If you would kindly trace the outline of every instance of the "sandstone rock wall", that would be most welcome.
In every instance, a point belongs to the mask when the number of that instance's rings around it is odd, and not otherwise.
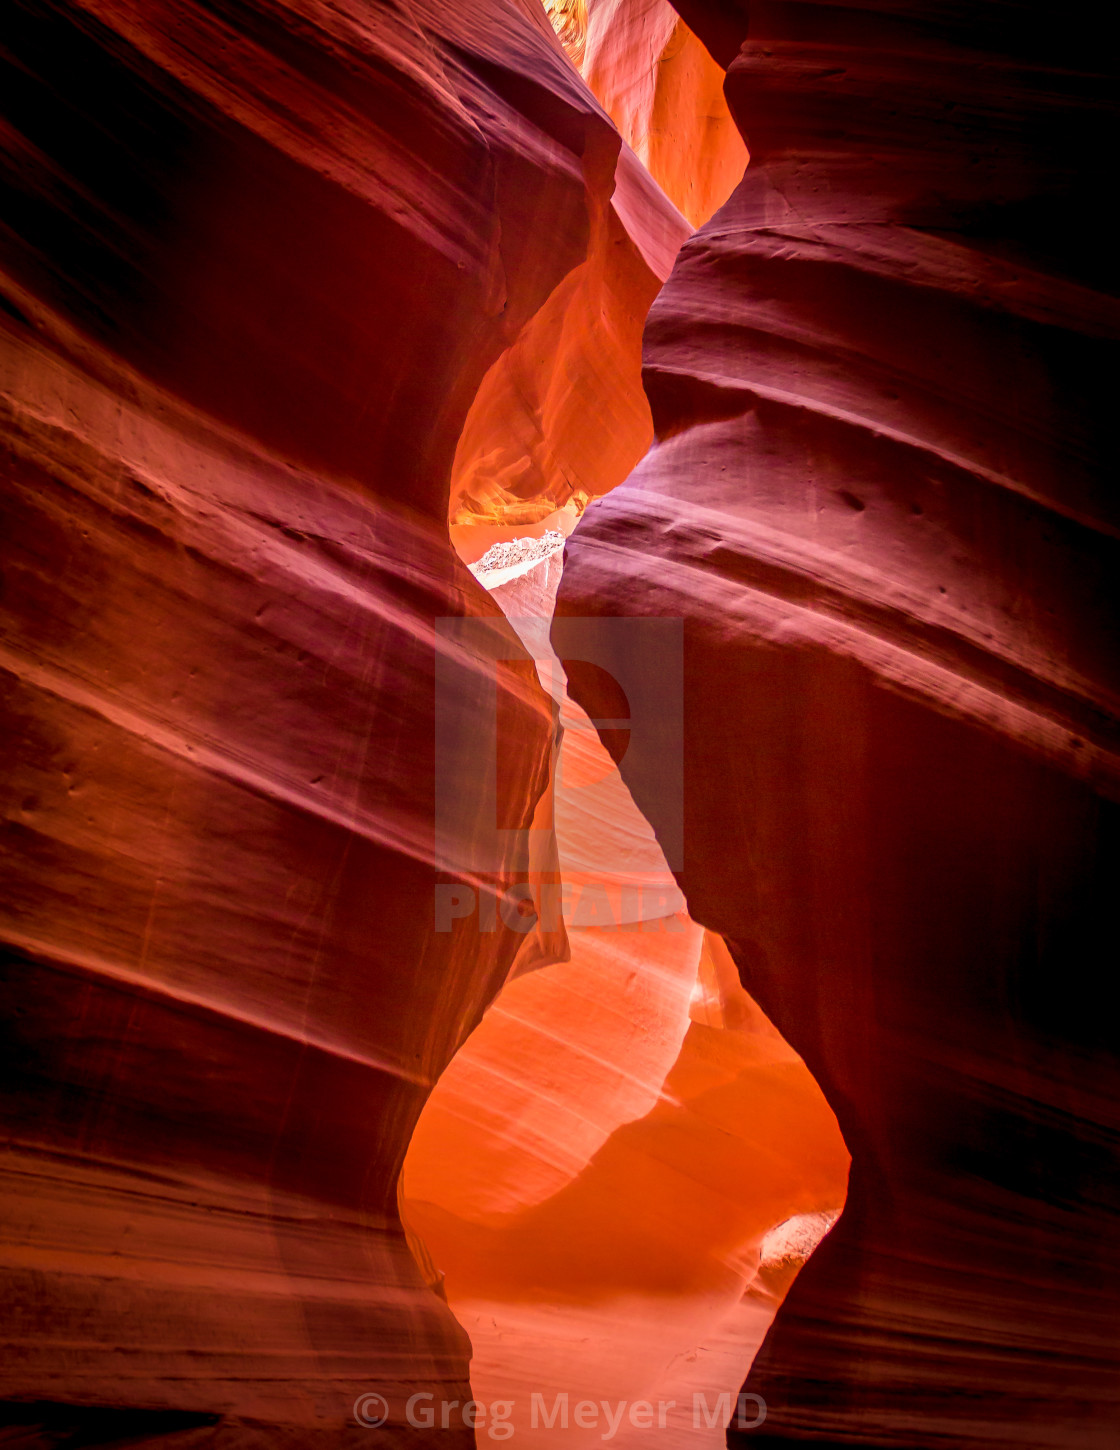
[[[748,155],[723,96],[724,70],[667,0],[590,0],[587,9],[587,29],[580,66],[581,73],[651,174],[695,226],[702,224],[727,199],[741,177]]]
[[[350,1407],[365,1390],[389,1399],[390,1441],[423,1438],[401,1424],[401,1401],[416,1387],[467,1400],[467,1341],[408,1255],[396,1211],[396,1174],[427,1091],[505,977],[518,938],[503,926],[480,938],[476,920],[436,931],[432,894],[471,843],[435,841],[439,789],[455,791],[458,827],[470,837],[499,720],[503,743],[496,804],[508,847],[469,888],[492,900],[524,873],[522,830],[546,781],[552,719],[527,657],[447,542],[453,451],[483,377],[587,255],[612,193],[620,139],[572,69],[538,5],[494,0],[469,6],[89,2],[10,6],[5,41],[0,401],[4,412],[2,671],[6,741],[4,803],[4,1347],[0,1397],[222,1416],[204,1443],[367,1443]],[[437,658],[455,733],[476,769],[441,784],[433,739]],[[446,616],[482,622],[466,643],[438,630]]]
[[[796,1284],[746,1385],[768,1403],[767,1423],[742,1443],[1106,1446],[1116,1432],[1116,1030],[1097,1000],[1101,968],[1115,956],[1117,721],[1115,442],[1111,380],[1117,317],[1098,182],[1115,141],[1114,83],[1094,20],[1058,30],[1040,6],[763,4],[735,29],[735,6],[683,8],[729,69],[726,92],[752,155],[742,186],[685,248],[647,326],[644,360],[658,443],[624,486],[590,508],[570,540],[560,612],[685,618],[685,861],[678,874],[693,917],[729,940],[745,985],[823,1085],[854,1157],[848,1208]],[[641,810],[662,830],[657,761],[628,752],[621,767]],[[573,690],[593,717],[601,703],[590,678]]]
[[[665,859],[591,722],[572,701],[547,633],[563,559],[558,539],[508,549],[524,560],[479,573],[536,659],[540,680],[556,701],[560,736],[551,782],[549,819],[533,825],[554,844],[553,869],[536,877],[541,921],[553,914],[552,941],[526,937],[511,980],[439,1080],[419,1119],[401,1175],[402,1215],[410,1236],[472,1342],[471,1389],[491,1417],[480,1419],[480,1438],[495,1428],[494,1405],[525,1447],[616,1445],[636,1450],[651,1437],[665,1450],[722,1446],[721,1396],[733,1395],[801,1261],[843,1204],[850,1161],[836,1121],[805,1065],[743,990],[725,945],[690,919]],[[793,1219],[804,1235],[798,1263],[787,1230],[768,1248],[774,1230]],[[539,1412],[562,1402],[574,1413]],[[643,1427],[642,1402],[651,1405],[649,1427]],[[711,1413],[696,1412],[696,1394]]]
[[[741,177],[748,155],[722,94],[726,58],[717,59],[667,0],[545,0],[545,6],[569,56],[645,167],[694,227],[702,223],[725,201]]]

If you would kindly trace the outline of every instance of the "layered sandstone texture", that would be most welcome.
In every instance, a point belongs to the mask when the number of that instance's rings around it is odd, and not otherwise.
[[[709,219],[740,181],[747,159],[746,149],[723,95],[724,70],[667,0],[545,0],[545,5],[571,59],[651,175],[694,227]]]
[[[467,494],[492,514],[548,491],[544,515],[623,476],[645,447],[650,422],[637,377],[639,321],[688,226],[644,174],[573,69],[536,0],[409,4],[16,2],[7,15],[3,81],[0,380],[5,456],[1,665],[5,738],[4,832],[4,1322],[0,1394],[46,1437],[108,1432],[69,1406],[112,1407],[119,1435],[178,1430],[178,1444],[367,1444],[350,1408],[367,1391],[389,1402],[379,1443],[423,1442],[401,1410],[413,1391],[466,1401],[469,1342],[408,1254],[396,1207],[397,1173],[425,1095],[504,980],[522,935],[496,909],[526,876],[526,829],[547,786],[553,709],[518,638],[449,545],[447,517]],[[498,457],[484,487],[455,455],[468,420],[516,385],[530,351],[562,348],[570,396],[549,382],[495,445],[538,469],[525,489]],[[581,408],[614,474],[584,480],[585,436],[563,467],[524,429],[558,430]],[[496,924],[434,915],[439,886],[468,890]]]
[[[789,3],[752,6],[750,32],[733,5],[682,8],[728,69],[727,95],[752,155],[742,186],[685,247],[646,327],[645,374],[658,443],[626,483],[589,509],[569,541],[559,615],[601,615],[607,655],[621,615],[684,618],[684,857],[677,872],[692,918],[727,940],[746,988],[810,1069],[835,1111],[853,1160],[846,1212],[795,1283],[746,1384],[768,1404],[767,1421],[742,1444],[1106,1447],[1117,1437],[1117,1032],[1096,985],[1116,954],[1118,525],[1111,365],[1119,320],[1101,186],[1115,148],[1115,82],[1096,20],[1055,28],[1052,13],[1030,4],[949,7],[918,3],[839,7]],[[632,740],[620,771],[660,838],[677,827],[657,782],[672,762]],[[609,701],[597,675],[572,677],[573,694],[594,718]],[[571,631],[561,616],[552,637],[562,657]]]
[[[608,131],[612,141],[599,158],[583,153],[588,176],[586,259],[570,268],[485,374],[463,425],[453,461],[449,518],[459,552],[473,553],[483,539],[533,526],[554,526],[565,514],[577,517],[590,499],[621,483],[647,450],[654,437],[649,405],[641,384],[641,334],[648,311],[691,228],[618,136]],[[553,244],[542,224],[537,243],[546,251]],[[568,82],[591,102],[577,75],[569,74]]]
[[[837,1122],[805,1065],[743,991],[725,944],[691,920],[661,851],[591,722],[567,694],[564,669],[548,643],[548,627],[561,570],[563,538],[496,545],[475,568],[524,641],[556,706],[560,732],[546,818],[533,824],[552,847],[554,869],[535,879],[541,940],[528,934],[506,987],[435,1087],[418,1121],[401,1176],[402,1216],[418,1254],[472,1340],[471,1390],[483,1406],[479,1433],[512,1431],[520,1446],[643,1445],[652,1431],[665,1449],[723,1445],[726,1410],[785,1290],[843,1204],[849,1159]],[[642,719],[612,721],[617,737],[642,730]],[[647,629],[641,622],[627,631],[636,646]]]

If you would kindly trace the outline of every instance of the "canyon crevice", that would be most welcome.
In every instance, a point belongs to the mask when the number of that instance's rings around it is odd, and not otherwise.
[[[1102,984],[1115,955],[1118,544],[1110,361],[1119,324],[1107,203],[1117,93],[1102,16],[1062,17],[1029,2],[807,4],[657,0],[13,0],[0,49],[0,679],[3,689],[1,1442],[263,1450],[337,1446],[601,1443],[607,1424],[539,1427],[530,1395],[675,1407],[610,1433],[620,1447],[720,1445],[731,1409],[698,1419],[693,1395],[746,1394],[764,1412],[730,1444],[1111,1450],[1118,1430],[1118,1038]],[[511,1401],[505,1425],[463,1411]]]
[[[411,1392],[469,1400],[467,1338],[416,1268],[399,1224],[395,1180],[424,1096],[501,984],[522,938],[501,919],[483,936],[473,921],[434,931],[436,777],[432,698],[438,672],[467,741],[502,714],[504,768],[496,787],[507,845],[468,886],[493,903],[525,876],[522,834],[547,779],[552,717],[524,650],[449,546],[446,520],[454,450],[485,375],[587,253],[611,192],[620,139],[570,67],[539,8],[502,3],[461,15],[438,8],[156,5],[17,5],[6,46],[3,271],[5,791],[5,1399],[42,1403],[45,1428],[88,1426],[97,1407],[202,1416],[204,1443],[365,1443],[352,1406],[365,1389],[386,1398],[397,1441],[420,1442],[401,1410]],[[461,640],[436,629],[444,619],[474,621]]]
[[[684,617],[685,859],[677,874],[693,917],[726,939],[747,989],[812,1071],[836,1113],[854,1160],[845,1214],[794,1285],[745,1386],[769,1406],[765,1425],[736,1444],[1106,1446],[1116,1437],[1116,1032],[1096,1003],[1099,970],[1115,953],[1117,722],[1115,448],[1108,366],[1118,322],[1094,193],[1116,131],[1095,26],[1057,36],[1039,8],[756,4],[735,35],[732,6],[707,38],[729,66],[726,91],[752,160],[732,199],[686,244],[645,330],[645,379],[658,441],[627,482],[589,510],[570,541],[559,614],[602,616],[606,669],[619,615]],[[638,758],[632,746],[619,764],[638,805],[659,833],[676,825],[659,794],[656,744]],[[607,706],[594,676],[573,678],[574,695],[593,717]],[[569,634],[561,616],[552,637],[561,656]],[[699,6],[682,8],[704,38]]]

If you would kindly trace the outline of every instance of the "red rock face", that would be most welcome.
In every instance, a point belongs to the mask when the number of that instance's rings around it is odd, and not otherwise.
[[[202,1441],[304,1445],[368,1440],[350,1408],[365,1390],[388,1398],[389,1442],[424,1439],[402,1423],[402,1399],[418,1389],[466,1401],[468,1342],[407,1253],[395,1205],[398,1169],[426,1092],[504,978],[520,938],[503,925],[480,938],[475,920],[436,930],[433,891],[467,843],[436,840],[435,661],[456,738],[480,759],[495,747],[491,650],[508,658],[497,672],[503,767],[495,803],[510,846],[470,888],[493,898],[523,875],[519,837],[546,782],[552,718],[527,657],[449,546],[446,524],[453,450],[483,376],[588,251],[592,211],[605,209],[620,144],[535,6],[222,5],[16,5],[6,41],[2,341],[5,472],[3,539],[5,1100],[2,1398],[224,1416]],[[466,835],[484,771],[449,781]],[[438,633],[447,617],[477,616],[473,645]],[[46,1408],[39,1415],[58,1434],[78,1413]]]
[[[550,788],[552,871],[538,889],[552,933],[539,943],[527,937],[503,992],[437,1083],[417,1123],[401,1175],[401,1212],[419,1261],[428,1265],[472,1343],[471,1387],[501,1439],[494,1406],[521,1446],[538,1447],[603,1443],[640,1450],[652,1426],[665,1450],[720,1446],[730,1403],[789,1283],[844,1203],[850,1159],[835,1119],[805,1065],[744,992],[724,943],[691,921],[663,856],[594,728],[563,690],[564,672],[548,646],[548,626],[562,561],[557,535],[551,553],[479,574],[535,656],[543,684],[556,699],[561,730]],[[772,1251],[791,1234],[802,1239],[799,1254]]]
[[[510,973],[521,934],[435,911],[441,885],[506,905],[528,876],[528,822],[549,812],[554,716],[526,653],[449,544],[473,559],[511,527],[542,532],[626,476],[657,427],[657,447],[576,531],[562,592],[567,612],[685,619],[685,946],[648,953],[576,925],[561,973],[523,973],[439,1086],[418,1181],[465,1303],[522,1310],[522,1350],[565,1295],[580,1346],[590,1323],[611,1395],[726,1383],[840,1198],[847,1158],[817,1077],[855,1160],[846,1213],[797,1282],[748,1383],[768,1408],[755,1443],[1111,1447],[1113,1424],[1115,1038],[1096,966],[1114,958],[1116,506],[1103,481],[1112,440],[1105,205],[1112,152],[1100,36],[1025,5],[757,6],[749,44],[732,0],[688,0],[679,11],[729,73],[727,94],[754,158],[744,184],[684,252],[647,330],[646,398],[637,389],[639,324],[686,230],[569,63],[537,0],[395,6],[363,0],[15,0],[1,79],[0,395],[4,432],[0,669],[3,688],[3,1344],[0,1423],[30,1426],[26,1442],[289,1448],[433,1442],[403,1414],[408,1395],[467,1402],[470,1345],[400,1227],[397,1178],[428,1093]],[[740,147],[722,131],[718,158],[677,106],[712,91],[713,68],[657,4],[594,5],[598,86],[689,215],[705,215]],[[476,1069],[509,1065],[505,1028],[518,1008],[526,1062],[515,1134]],[[621,769],[647,820],[667,834],[662,762],[632,742]],[[478,1340],[488,1394],[510,1386],[498,1315]],[[567,813],[577,874],[611,832]],[[565,1016],[597,1068],[558,1080]],[[464,868],[490,815],[509,832],[483,867]],[[641,97],[630,95],[632,57],[656,33]],[[681,1366],[679,1350],[702,1341],[720,1368]],[[516,1137],[545,1167],[534,1185],[509,1147]],[[762,1013],[729,979],[721,933]],[[464,1101],[473,1112],[472,1158],[454,1119]],[[602,703],[583,674],[572,691],[594,716]],[[437,1443],[475,1439],[458,1415]],[[625,1346],[610,1314],[632,1296]],[[698,1444],[683,1410],[670,1435]],[[612,1203],[634,1220],[599,1228]]]
[[[561,613],[682,616],[685,622],[685,857],[679,878],[693,918],[727,938],[746,987],[822,1084],[854,1159],[842,1220],[797,1281],[746,1384],[769,1408],[742,1444],[1106,1446],[1116,1438],[1116,1031],[1098,998],[1099,966],[1115,958],[1117,711],[1115,580],[1118,576],[1108,361],[1116,328],[1094,197],[1110,144],[1099,35],[1052,28],[1033,7],[907,5],[846,10],[790,4],[753,7],[751,33],[728,70],[727,93],[753,158],[738,192],[686,246],[646,328],[646,378],[658,443],[624,486],[591,507],[569,542]],[[638,759],[632,743],[620,768],[654,829],[667,828],[655,757]],[[728,60],[729,8],[719,33],[696,5],[685,17]],[[592,717],[604,707],[591,678],[571,683]]]
[[[696,227],[706,220],[728,197],[741,178],[748,156],[723,95],[724,69],[713,58],[667,0],[545,0],[570,58],[657,183]]]

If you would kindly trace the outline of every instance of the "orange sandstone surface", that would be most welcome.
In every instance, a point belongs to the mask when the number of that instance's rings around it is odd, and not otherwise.
[[[517,580],[488,592],[464,565],[512,533],[570,532],[585,503],[623,480],[653,437],[640,375],[640,329],[690,227],[579,76],[536,0],[480,0],[465,7],[292,3],[135,5],[126,0],[17,1],[4,54],[0,386],[5,452],[2,591],[4,956],[3,1415],[33,1446],[77,1437],[214,1446],[367,1444],[370,1430],[353,1407],[384,1400],[380,1444],[425,1444],[408,1399],[463,1401],[497,1391],[594,1321],[599,1343],[627,1322],[604,1393],[669,1382],[677,1359],[722,1329],[756,1275],[760,1237],[784,1216],[837,1207],[846,1159],[830,1115],[804,1070],[762,1022],[745,1035],[680,894],[587,719],[534,667],[548,620],[523,644],[505,618]],[[786,1081],[814,1169],[798,1165],[788,1121],[762,1111],[735,1127],[732,1101],[752,1074],[764,1096]],[[547,920],[564,890],[606,892],[624,930],[589,924],[586,904]],[[399,1218],[398,1177],[425,1099],[440,1090],[411,1151],[403,1196],[415,1258]],[[479,1324],[483,1304],[520,1345],[512,1357]],[[478,915],[439,921],[445,892],[471,897]],[[507,910],[524,887],[539,909],[529,934]],[[571,1375],[594,1375],[593,1355],[572,1348]],[[478,864],[492,814],[499,846]],[[444,1443],[472,1442],[460,1417]],[[780,1150],[769,1178],[751,1165]]]
[[[437,932],[432,900],[450,882],[492,906],[526,877],[524,838],[547,782],[553,718],[528,656],[447,539],[455,447],[488,375],[571,279],[618,252],[622,290],[640,273],[644,316],[654,272],[613,221],[620,136],[571,66],[538,4],[485,0],[465,8],[263,3],[245,7],[96,1],[11,7],[3,60],[0,388],[4,451],[0,660],[5,748],[0,925],[5,1036],[1,1401],[41,1407],[42,1434],[92,1433],[111,1409],[122,1434],[160,1414],[211,1444],[367,1443],[352,1406],[367,1391],[387,1399],[383,1444],[419,1441],[402,1408],[412,1392],[467,1399],[470,1343],[411,1258],[397,1214],[397,1173],[429,1089],[505,980],[522,937],[500,919],[489,934],[463,920]],[[473,766],[444,787],[464,809],[450,840],[439,828],[438,686],[444,727],[472,753],[501,719],[502,760],[492,796]],[[644,244],[659,269],[688,228],[636,171],[627,214],[660,208]],[[464,866],[483,805],[503,820],[505,842],[480,873]],[[628,319],[636,378],[638,315]]]
[[[1105,24],[1090,10],[1068,22],[1029,0],[820,5],[740,0],[408,0],[11,0],[0,55],[0,721],[4,738],[1,848],[0,1441],[232,1450],[568,1444],[784,1445],[1112,1450],[1116,1437],[1118,1051],[1097,968],[1114,950],[1118,769],[1116,434],[1109,378],[1118,325],[1108,206],[1116,91]],[[723,1428],[743,1375],[760,1423]]]
[[[746,988],[808,1066],[834,1109],[852,1158],[846,1210],[793,1285],[744,1386],[769,1407],[764,1426],[729,1432],[732,1446],[1108,1447],[1118,1440],[1120,1255],[1116,1231],[1120,1087],[1116,1016],[1100,1012],[1100,965],[1115,960],[1120,781],[1117,446],[1112,384],[1120,325],[1110,221],[1097,179],[1115,155],[1117,85],[1103,15],[1065,26],[1033,3],[729,4],[681,6],[728,67],[725,92],[752,159],[732,198],[687,241],[646,325],[643,368],[658,440],[624,484],[590,505],[568,542],[553,634],[557,646],[600,616],[609,647],[598,672],[572,675],[572,692],[594,718],[612,710],[611,672],[631,667],[638,690],[670,668],[683,672],[684,856],[675,872],[692,916],[725,939]],[[661,840],[679,824],[658,783],[679,747],[634,739],[619,768]],[[632,657],[623,623],[655,617],[682,619],[682,641]]]
[[[724,71],[667,0],[545,0],[568,53],[637,156],[694,227],[704,222],[725,202],[742,177],[748,153],[723,96]]]
[[[418,1253],[472,1339],[471,1391],[483,1406],[502,1405],[520,1444],[595,1443],[606,1430],[621,1445],[641,1443],[646,1400],[664,1445],[722,1444],[720,1395],[735,1392],[785,1290],[759,1270],[766,1236],[793,1219],[817,1226],[802,1259],[843,1204],[849,1158],[833,1114],[805,1066],[742,989],[724,943],[691,921],[661,852],[587,716],[570,700],[546,631],[560,571],[558,553],[481,575],[537,657],[541,680],[557,699],[561,737],[554,773],[551,824],[563,897],[563,958],[514,975],[437,1084],[414,1132],[401,1180],[402,1214]]]
[[[401,1180],[401,1211],[417,1256],[470,1335],[478,1426],[527,1444],[641,1441],[646,1399],[663,1444],[723,1443],[721,1394],[734,1393],[791,1277],[767,1280],[761,1245],[782,1224],[802,1224],[801,1263],[844,1203],[848,1158],[835,1118],[805,1067],[741,989],[724,944],[691,921],[662,853],[590,721],[572,700],[546,634],[562,563],[551,529],[569,535],[587,501],[617,484],[650,442],[637,345],[644,317],[682,238],[672,207],[624,147],[602,242],[593,230],[590,261],[570,276],[488,374],[467,420],[455,462],[451,536],[464,559],[475,560],[501,538],[525,541],[490,567],[473,567],[521,635],[556,706],[559,741],[549,790],[535,818],[538,920],[500,996],[436,1085],[413,1135]],[[679,193],[707,216],[719,163],[738,180],[747,156],[722,102],[720,71],[669,8],[613,6],[589,12],[552,12],[566,48],[644,162],[672,195],[673,178],[654,164],[658,140],[694,186]],[[677,117],[682,135],[657,128],[665,114]],[[702,129],[715,94],[719,124]]]

